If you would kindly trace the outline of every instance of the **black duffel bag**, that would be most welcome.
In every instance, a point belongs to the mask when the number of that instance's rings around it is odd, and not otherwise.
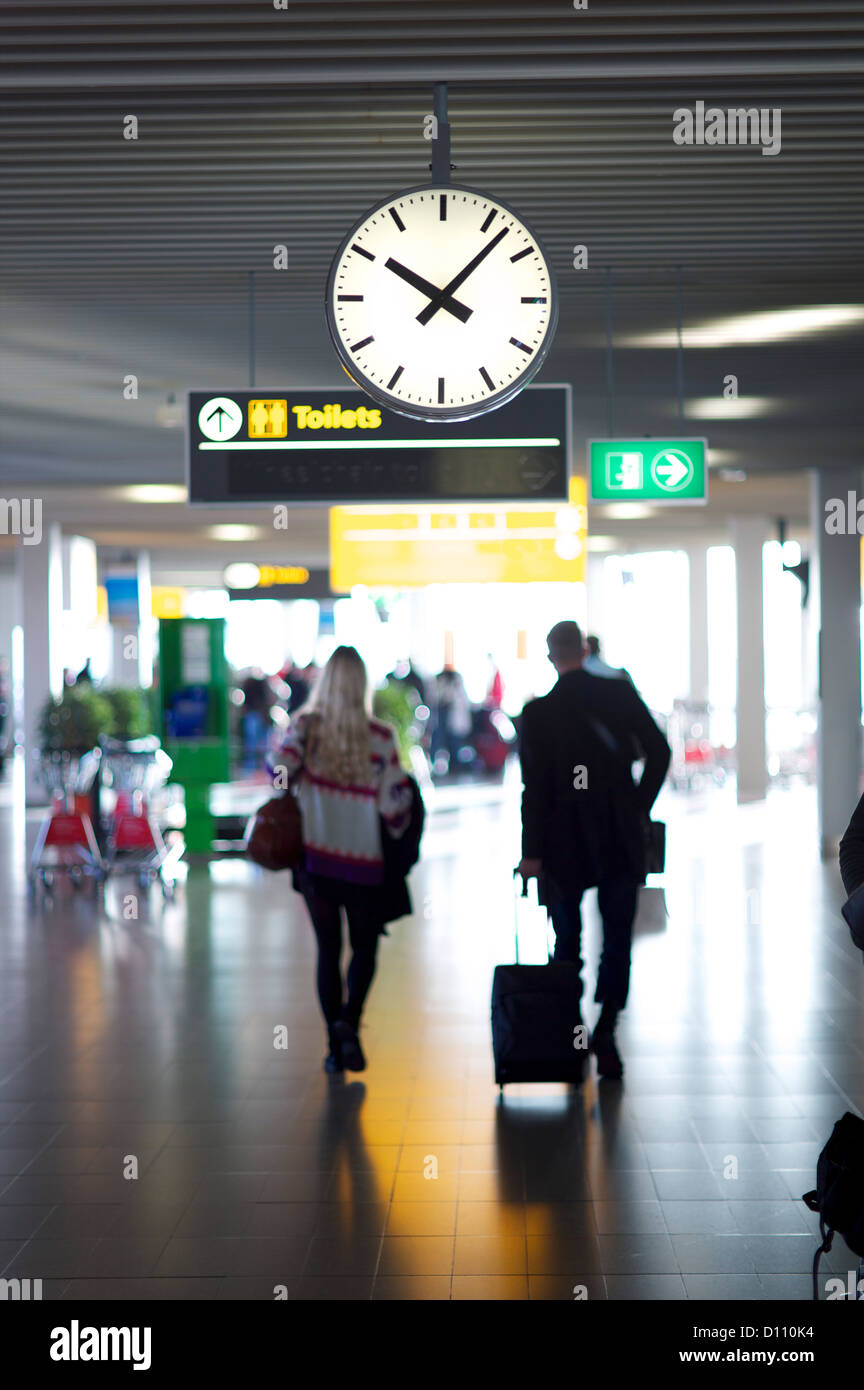
[[[818,1271],[821,1255],[831,1249],[835,1233],[839,1233],[852,1251],[860,1257],[864,1257],[864,1120],[848,1111],[836,1123],[829,1139],[819,1156],[817,1163],[817,1187],[802,1197],[810,1210],[819,1213],[822,1242],[813,1260],[813,1299],[818,1302]]]

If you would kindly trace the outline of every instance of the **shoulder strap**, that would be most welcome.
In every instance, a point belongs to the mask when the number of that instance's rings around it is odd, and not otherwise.
[[[818,1271],[822,1254],[830,1251],[833,1243],[834,1230],[826,1227],[820,1212],[820,1233],[822,1241],[814,1256],[812,1271],[812,1287],[813,1301],[819,1301]]]

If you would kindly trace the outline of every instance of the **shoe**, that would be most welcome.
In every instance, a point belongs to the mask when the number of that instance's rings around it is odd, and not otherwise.
[[[366,1060],[361,1048],[356,1031],[349,1022],[342,1020],[333,1026],[333,1035],[339,1046],[342,1064],[345,1069],[356,1072],[363,1071],[366,1067]]]
[[[338,1074],[344,1072],[344,1068],[339,1049],[333,1049],[324,1060],[323,1069],[329,1074]]]
[[[598,1073],[601,1077],[612,1080],[621,1080],[623,1076],[623,1063],[615,1043],[614,1034],[610,1031],[594,1031],[591,1041],[591,1051],[596,1055]]]

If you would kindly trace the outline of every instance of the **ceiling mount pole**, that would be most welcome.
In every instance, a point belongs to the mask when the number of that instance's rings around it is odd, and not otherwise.
[[[607,402],[607,438],[614,439],[614,383],[613,360],[612,315],[612,274],[611,267],[607,266],[605,270],[604,298],[605,302]]]
[[[435,123],[432,145],[432,154],[430,167],[433,185],[450,183],[451,164],[450,159],[450,129],[447,112],[447,84],[443,82],[434,83],[434,95],[433,108]]]
[[[251,391],[255,386],[255,271],[250,269],[249,274],[248,307],[249,311],[249,387]]]
[[[675,267],[677,352],[676,356],[677,378],[678,416],[680,422],[684,420],[684,376],[682,326],[682,307],[681,268],[679,264]]]

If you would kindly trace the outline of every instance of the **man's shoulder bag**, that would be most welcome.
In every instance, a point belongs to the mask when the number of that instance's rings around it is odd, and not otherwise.
[[[644,841],[644,871],[646,875],[661,874],[665,871],[666,841],[666,826],[664,822],[651,820],[647,812],[643,819]],[[626,767],[628,776],[630,776],[631,759],[623,752],[617,739],[603,722],[597,716],[582,710],[582,715],[597,737],[622,767]]]

